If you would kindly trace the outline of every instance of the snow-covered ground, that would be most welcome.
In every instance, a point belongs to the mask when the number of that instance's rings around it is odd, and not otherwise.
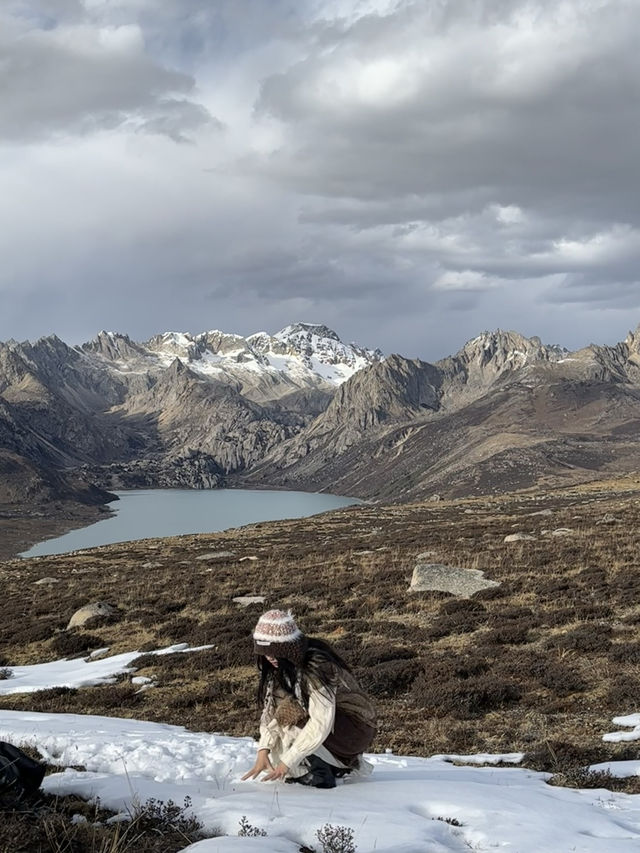
[[[180,727],[142,721],[93,716],[0,711],[0,740],[36,747],[50,763],[65,768],[76,766],[85,770],[65,769],[46,778],[43,786],[48,793],[99,797],[104,807],[123,813],[151,797],[181,803],[189,795],[193,811],[207,831],[227,834],[190,845],[189,853],[296,853],[302,844],[321,850],[315,832],[326,824],[351,827],[358,853],[462,853],[500,850],[516,853],[627,853],[640,849],[640,796],[597,790],[567,789],[546,785],[547,775],[516,767],[495,767],[495,763],[516,764],[521,754],[464,756],[442,755],[425,758],[396,756],[390,753],[368,755],[375,768],[371,776],[345,779],[335,790],[318,790],[280,783],[242,782],[241,777],[253,764],[256,745],[252,738],[233,738],[218,734],[192,732]],[[132,671],[131,662],[139,652],[121,655],[12,668],[14,677],[0,682],[0,692],[20,692],[67,684],[73,686],[103,683],[119,673]],[[616,725],[634,727],[632,732],[606,734],[605,740],[640,739],[640,713],[614,719]],[[640,761],[625,761],[596,766],[622,776],[640,774]],[[239,822],[244,815],[251,824],[268,832],[267,837],[238,838]],[[156,652],[193,651],[183,644]]]
[[[578,790],[547,786],[545,774],[513,767],[455,766],[451,756],[425,759],[384,754],[367,756],[375,768],[369,777],[345,780],[334,790],[317,790],[279,783],[241,782],[240,777],[253,763],[256,743],[250,738],[231,738],[216,734],[190,732],[182,727],[106,717],[0,711],[0,740],[35,746],[52,764],[82,766],[87,770],[66,770],[46,777],[44,787],[50,793],[99,797],[103,805],[119,812],[151,797],[181,803],[189,795],[193,811],[209,831],[221,831],[230,837],[214,837],[187,848],[192,853],[271,851],[296,853],[302,843],[320,849],[314,833],[326,823],[353,828],[358,853],[455,853],[501,850],[517,853],[626,853],[640,849],[640,795],[615,794],[605,790]],[[269,833],[265,838],[237,838],[241,817]],[[461,822],[461,827],[445,823],[446,818]]]

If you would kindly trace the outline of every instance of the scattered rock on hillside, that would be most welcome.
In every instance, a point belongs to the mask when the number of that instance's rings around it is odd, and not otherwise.
[[[551,535],[555,537],[565,537],[572,536],[576,533],[573,529],[567,528],[558,528],[552,531],[551,530]]]
[[[244,556],[240,558],[239,562],[250,561],[257,561],[259,557],[252,555],[250,556]]]
[[[236,603],[244,607],[248,606],[252,604],[260,603],[264,603],[266,599],[266,596],[257,595],[255,596],[239,596],[232,599],[234,603]]]
[[[52,577],[45,577],[35,581],[35,585],[52,585],[60,582],[59,579]]]
[[[195,559],[197,561],[204,561],[221,560],[234,557],[236,556],[235,552],[229,551],[218,551],[216,552],[209,552],[196,556]]]
[[[422,563],[418,562],[413,571],[409,592],[430,591],[444,591],[463,597],[469,597],[480,590],[500,585],[499,583],[484,577],[484,571],[454,567],[436,563]]]
[[[529,514],[532,516],[549,516],[553,515],[553,511],[550,509],[544,509]]]
[[[106,618],[111,619],[116,615],[117,609],[108,603],[102,602],[95,602],[82,607],[75,612],[67,625],[67,629],[84,626],[91,620],[95,618]]]
[[[506,543],[510,543],[522,541],[535,541],[536,537],[530,534],[518,532],[518,533],[509,534],[505,536],[503,541]]]

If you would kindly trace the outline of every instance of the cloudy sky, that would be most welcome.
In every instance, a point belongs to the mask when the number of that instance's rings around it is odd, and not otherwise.
[[[0,4],[0,340],[56,334],[73,344],[88,339],[103,328],[126,332],[139,341],[163,330],[274,331],[295,320],[327,323],[345,339],[431,360],[450,353],[484,329],[513,329],[572,347],[617,341],[640,322],[640,0],[129,0],[3,0]]]

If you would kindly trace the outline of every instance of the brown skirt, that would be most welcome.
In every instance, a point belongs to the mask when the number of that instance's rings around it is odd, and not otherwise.
[[[333,732],[328,736],[323,745],[346,766],[356,766],[358,757],[371,745],[376,733],[376,728],[361,721],[352,718],[339,711],[336,714]]]

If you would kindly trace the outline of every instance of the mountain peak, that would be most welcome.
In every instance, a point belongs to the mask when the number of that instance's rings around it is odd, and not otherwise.
[[[454,358],[469,363],[474,362],[481,366],[493,363],[497,365],[514,368],[521,367],[528,363],[536,361],[556,361],[564,357],[568,354],[567,350],[557,345],[545,345],[537,335],[529,338],[517,332],[498,329],[494,331],[486,331],[466,343]]]
[[[299,322],[286,327],[271,338],[276,344],[275,350],[298,357],[308,369],[317,373],[324,379],[334,384],[339,384],[362,368],[383,359],[383,354],[378,350],[369,350],[354,344],[344,344],[336,333],[325,325]]]
[[[129,359],[140,355],[141,351],[140,347],[130,339],[128,335],[109,331],[101,330],[93,340],[84,344],[79,348],[83,351],[97,354],[109,360],[116,361]]]
[[[325,325],[312,323],[298,322],[289,325],[273,336],[280,340],[302,335],[310,338],[314,336],[318,338],[325,338],[340,343],[341,341],[337,333]]]

